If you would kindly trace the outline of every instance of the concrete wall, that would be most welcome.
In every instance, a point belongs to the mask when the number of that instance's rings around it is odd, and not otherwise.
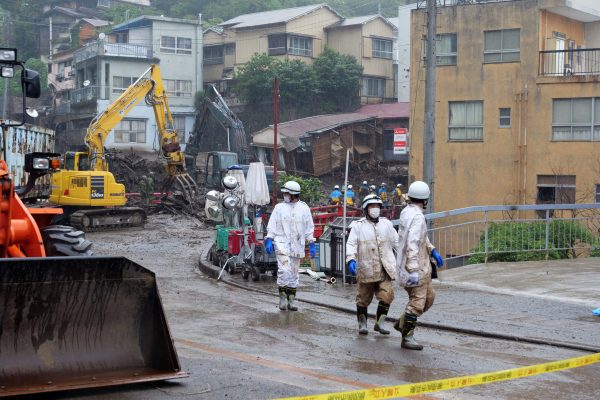
[[[416,3],[399,7],[398,18],[398,32],[397,36],[398,56],[398,79],[397,86],[398,102],[410,102],[410,70],[411,48],[411,14],[412,10],[416,9]]]
[[[585,23],[585,48],[600,48],[600,22],[595,22],[591,23]]]
[[[193,94],[203,89],[202,60],[203,54],[202,37],[202,30],[199,20],[197,25],[187,24],[165,21],[158,21],[154,20],[152,30],[152,39],[154,55],[160,59],[160,66],[163,79],[167,79],[188,80],[192,81],[192,98],[176,98],[170,99],[170,104],[177,106],[193,106]],[[192,54],[175,54],[165,53],[160,51],[160,40],[162,35],[190,38],[192,43]]]
[[[492,3],[459,7],[440,7],[438,18],[438,32],[457,33],[458,61],[456,66],[437,67],[435,175],[435,211],[441,211],[476,205],[535,203],[537,192],[537,175],[547,174],[552,175],[576,174],[578,202],[592,201],[591,188],[600,181],[600,171],[594,171],[600,149],[600,142],[552,142],[552,98],[591,97],[600,96],[599,80],[597,76],[551,77],[538,77],[538,54],[544,33],[565,29],[564,21],[555,20],[557,24],[541,28],[541,14],[536,0],[525,0],[517,2]],[[424,10],[417,10],[412,13],[411,98],[415,112],[411,122],[411,133],[409,173],[411,180],[423,179],[424,83],[416,81],[426,75],[422,61],[422,39],[426,27]],[[483,140],[470,142],[449,141],[449,101],[483,100]],[[520,62],[483,64],[483,30],[520,28]],[[511,108],[511,128],[498,128],[499,108]],[[577,34],[578,24],[569,24]]]

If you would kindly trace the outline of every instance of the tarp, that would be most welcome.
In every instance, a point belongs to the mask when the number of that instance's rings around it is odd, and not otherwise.
[[[262,162],[254,162],[249,164],[249,169],[247,173],[247,180],[245,196],[247,203],[255,205],[265,205],[269,203],[270,199],[266,175],[264,166]]]

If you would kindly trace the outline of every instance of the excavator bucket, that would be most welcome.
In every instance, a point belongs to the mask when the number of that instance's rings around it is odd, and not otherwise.
[[[157,287],[154,273],[125,258],[117,257],[58,257],[50,258],[0,259],[0,397],[25,394],[117,385],[186,377],[188,373],[182,372],[165,317]]]

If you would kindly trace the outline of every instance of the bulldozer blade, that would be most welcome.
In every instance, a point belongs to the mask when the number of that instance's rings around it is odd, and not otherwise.
[[[158,291],[154,273],[125,258],[119,257],[57,257],[53,258],[35,258],[5,259],[0,261],[0,397],[94,387],[99,387],[186,377],[188,373],[182,372],[169,330]]]

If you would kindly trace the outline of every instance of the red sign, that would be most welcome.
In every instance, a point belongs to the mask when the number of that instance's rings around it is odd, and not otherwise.
[[[407,138],[408,134],[406,128],[394,128],[393,154],[398,155],[407,154]]]

